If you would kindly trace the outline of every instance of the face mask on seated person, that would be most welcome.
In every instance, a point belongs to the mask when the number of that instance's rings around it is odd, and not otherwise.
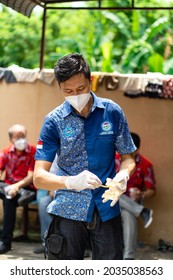
[[[19,138],[21,139],[17,139],[14,144],[14,145],[17,150],[21,151],[25,150],[25,149],[27,145],[27,140],[24,138]]]
[[[91,96],[90,93],[82,93],[82,94],[70,96],[65,97],[65,98],[71,105],[73,107],[79,112],[81,112],[88,102]]]

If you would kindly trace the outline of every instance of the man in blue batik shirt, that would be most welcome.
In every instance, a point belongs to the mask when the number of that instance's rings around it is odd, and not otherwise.
[[[91,85],[90,81],[91,75],[90,69],[87,63],[81,54],[73,53],[62,57],[55,65],[55,76],[62,92],[65,98],[65,102],[56,108],[46,116],[39,137],[35,159],[34,183],[37,188],[52,190],[56,190],[54,199],[49,205],[47,209],[48,213],[52,214],[53,219],[48,231],[46,239],[46,244],[48,252],[48,259],[63,259],[80,260],[84,258],[84,252],[89,240],[92,247],[92,259],[96,260],[118,260],[123,259],[122,252],[123,250],[121,217],[118,199],[121,194],[125,192],[128,178],[135,168],[135,162],[133,158],[133,153],[136,149],[130,134],[127,122],[124,114],[121,108],[111,100],[97,97],[91,90]],[[115,164],[114,159],[116,150],[121,156],[121,164],[120,171],[115,175]],[[48,172],[57,153],[57,161],[58,169],[56,175]],[[106,185],[107,189],[102,186]]]

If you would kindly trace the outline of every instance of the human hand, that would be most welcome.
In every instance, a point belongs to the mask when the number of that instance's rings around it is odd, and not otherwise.
[[[54,195],[55,190],[51,190],[50,189],[49,194],[53,199]]]
[[[89,170],[84,170],[84,171],[75,176],[70,176],[66,179],[65,184],[66,188],[69,189],[73,189],[79,191],[86,189],[94,189],[99,187],[102,183],[98,177],[94,174],[88,171]]]
[[[9,185],[5,187],[4,186],[5,194],[6,198],[11,199],[17,195],[18,191],[18,188],[14,185],[16,184],[12,185],[14,184],[10,185]]]
[[[134,200],[135,201],[140,202],[142,197],[142,193],[143,194],[138,188],[134,187],[133,189],[133,187],[129,189],[129,194],[130,198]]]
[[[120,196],[121,195],[126,191],[127,185],[127,180],[129,179],[129,175],[125,170],[121,170],[123,171],[118,172],[114,178],[113,179],[107,178],[107,180],[106,184],[109,188],[110,189],[106,190],[102,196],[103,200],[102,202],[104,203],[108,201],[108,200],[112,200],[111,204],[110,205],[111,207],[115,205],[118,200]]]

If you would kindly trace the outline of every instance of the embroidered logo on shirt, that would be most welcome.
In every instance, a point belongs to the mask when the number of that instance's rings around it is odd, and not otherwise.
[[[100,135],[110,134],[113,134],[112,127],[112,123],[109,122],[109,121],[105,121],[101,124],[102,132],[101,131]]]
[[[42,149],[43,147],[43,141],[39,140],[37,144],[37,149]]]
[[[63,133],[64,137],[68,139],[69,140],[73,138],[75,134],[75,132],[73,128],[68,126],[63,130]]]
[[[106,121],[104,122],[103,122],[101,126],[103,131],[108,131],[112,128],[112,124],[110,122]]]

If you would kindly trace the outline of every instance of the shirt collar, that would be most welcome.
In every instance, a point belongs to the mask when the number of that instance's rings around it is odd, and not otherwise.
[[[139,153],[135,155],[135,162],[138,163],[140,162],[141,158],[140,154]]]
[[[10,152],[11,152],[15,153],[16,151],[15,147],[16,146],[12,145],[10,147]],[[26,153],[30,152],[30,147],[28,143],[27,146],[24,151],[21,152],[28,152]]]
[[[104,109],[105,107],[101,98],[97,97],[92,91],[90,92],[93,98],[94,103],[93,104],[91,111],[92,112],[94,111],[96,107]],[[62,113],[64,118],[71,114],[72,113],[74,113],[74,109],[73,108],[69,103],[70,102],[66,101],[63,104],[63,111]]]
[[[99,97],[97,97],[92,91],[91,94],[93,97],[94,102],[93,105],[92,110],[93,112],[96,107],[104,109],[105,107],[105,105],[103,103],[103,99]]]

